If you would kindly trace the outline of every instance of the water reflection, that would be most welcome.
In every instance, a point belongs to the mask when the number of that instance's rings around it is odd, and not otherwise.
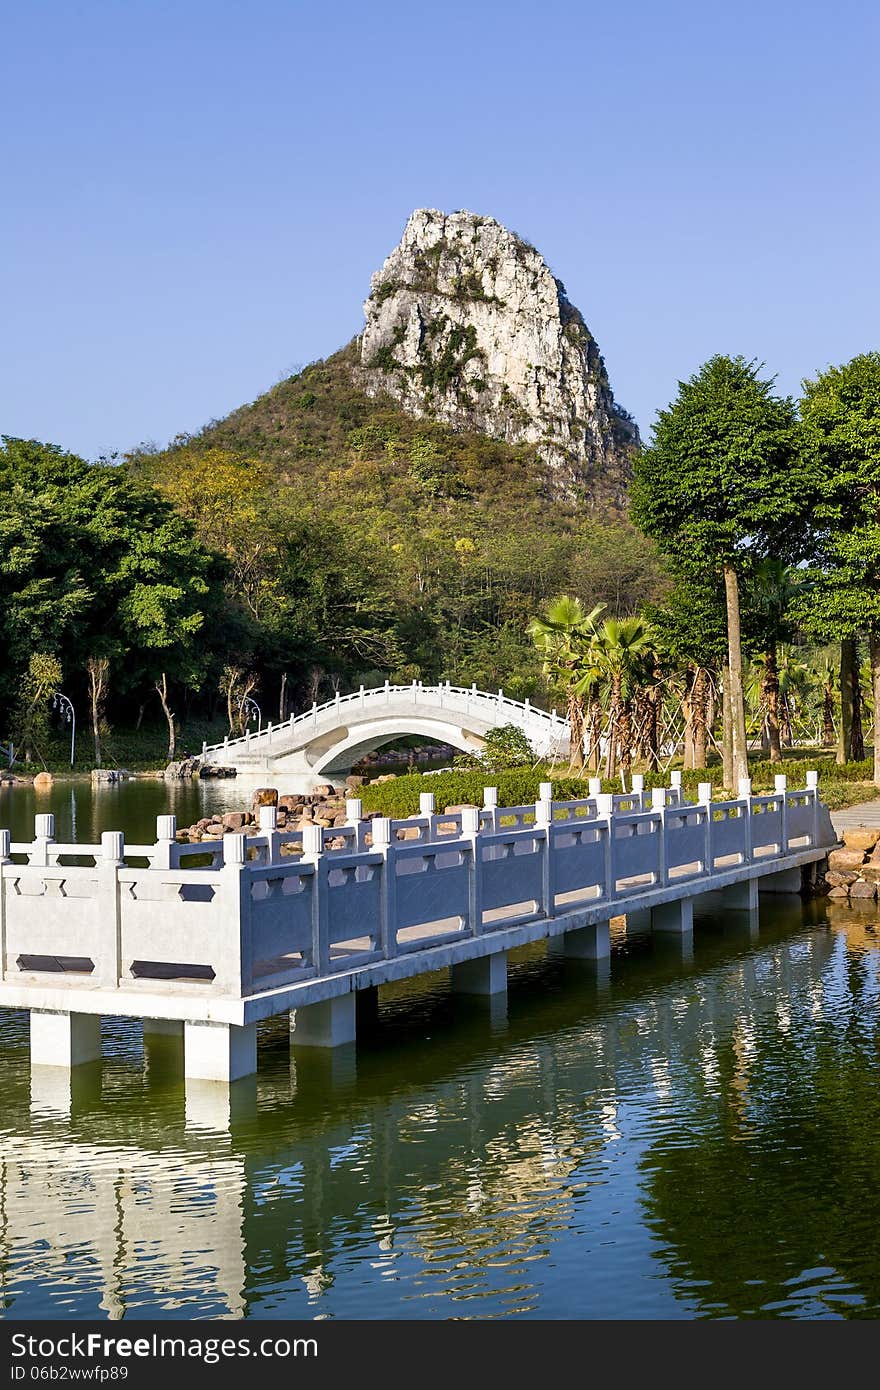
[[[233,1088],[184,1089],[175,1037],[141,1038],[139,1026],[112,1020],[104,1065],[79,1069],[64,1096],[28,1071],[24,1016],[0,1016],[0,1056],[6,1101],[0,1123],[0,1267],[6,1316],[298,1317],[856,1315],[880,1309],[880,1260],[874,1239],[880,1208],[875,1179],[880,1142],[877,1048],[878,954],[871,922],[842,910],[810,909],[789,899],[764,912],[758,942],[746,913],[698,925],[689,962],[671,946],[632,935],[614,955],[610,971],[529,948],[513,964],[507,1014],[495,1020],[481,1002],[450,995],[445,977],[390,990],[369,1043],[336,1056],[291,1049],[285,1020],[270,1020],[261,1033],[259,1075]]]

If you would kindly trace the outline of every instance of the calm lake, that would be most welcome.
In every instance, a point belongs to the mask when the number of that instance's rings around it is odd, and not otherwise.
[[[0,1294],[6,1318],[502,1318],[877,1317],[880,1313],[880,921],[876,912],[765,897],[758,932],[743,913],[698,920],[692,955],[678,943],[618,933],[609,968],[567,960],[532,946],[512,955],[507,1008],[451,993],[445,974],[382,990],[379,1024],[357,1046],[324,1056],[292,1049],[283,1019],[261,1029],[259,1075],[232,1088],[184,1088],[175,1039],[143,1041],[140,1024],[106,1019],[104,1063],[30,1078],[26,1014],[0,1011]],[[147,838],[155,814],[176,809],[183,824],[217,806],[241,806],[249,794],[232,782],[171,788],[141,781],[93,794],[88,784],[61,784],[35,803],[31,791],[0,792],[0,824],[29,839],[34,809],[56,811],[58,839],[95,840],[103,829],[124,828],[130,840]]]

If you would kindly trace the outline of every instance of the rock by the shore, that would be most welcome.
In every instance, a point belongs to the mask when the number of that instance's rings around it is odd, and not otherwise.
[[[46,790],[51,788],[54,784],[54,778],[51,772],[43,771],[36,774],[33,780],[33,786],[35,790]]]

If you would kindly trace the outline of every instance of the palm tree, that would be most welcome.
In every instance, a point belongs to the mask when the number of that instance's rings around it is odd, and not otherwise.
[[[833,747],[836,742],[836,732],[834,716],[836,686],[839,676],[838,663],[825,651],[819,657],[810,668],[810,674],[814,682],[820,687],[822,694],[822,744],[827,747]]]
[[[570,766],[583,767],[584,721],[583,716],[583,697],[586,690],[582,680],[585,663],[596,634],[596,621],[607,605],[600,603],[587,614],[580,599],[569,595],[559,595],[548,603],[544,617],[534,617],[528,624],[527,631],[543,659],[543,672],[561,688],[565,696],[570,727]]]
[[[615,776],[618,749],[622,771],[628,770],[632,760],[632,714],[633,700],[642,684],[651,676],[654,664],[654,637],[650,627],[641,616],[619,619],[607,619],[597,631],[593,644],[593,663],[582,679],[603,677],[608,689],[609,714],[607,760],[607,776]]]

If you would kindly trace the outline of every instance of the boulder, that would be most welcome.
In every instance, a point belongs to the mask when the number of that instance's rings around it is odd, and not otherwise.
[[[239,812],[228,812],[223,814],[222,819],[222,823],[225,829],[232,830],[240,830],[246,825],[246,817],[245,813]]]
[[[312,795],[319,798],[332,797],[335,793],[335,789],[333,785],[328,783],[316,785],[312,790]]]
[[[347,789],[354,790],[360,787],[364,784],[365,778],[360,775],[350,775],[345,780],[345,785]]]
[[[863,865],[859,872],[860,876],[867,881],[876,883],[880,883],[880,863],[869,863]]]
[[[834,899],[838,899],[842,898],[847,899],[849,896],[849,890],[845,887],[832,887],[829,892],[828,897]]]
[[[864,850],[849,848],[832,850],[828,857],[828,864],[830,870],[845,871],[859,869],[863,864],[865,857]]]
[[[389,773],[381,775],[373,780],[373,784],[377,784],[386,783],[396,779],[397,774]]]
[[[258,788],[253,793],[251,804],[253,811],[262,806],[278,806],[278,791],[274,788]]]
[[[824,877],[829,886],[834,887],[847,887],[858,880],[859,874],[854,871],[843,871],[829,870]]]
[[[859,899],[868,900],[875,899],[877,895],[877,885],[873,882],[867,882],[863,880],[858,880],[850,886],[849,892],[851,899]]]
[[[35,775],[33,782],[33,786],[35,790],[48,789],[52,787],[54,783],[54,776],[49,772],[44,771]]]
[[[880,841],[880,829],[863,828],[849,829],[844,831],[842,837],[846,849],[859,850],[866,852],[874,850]]]
[[[285,794],[278,797],[278,806],[279,810],[291,811],[303,804],[303,798],[301,795]]]

